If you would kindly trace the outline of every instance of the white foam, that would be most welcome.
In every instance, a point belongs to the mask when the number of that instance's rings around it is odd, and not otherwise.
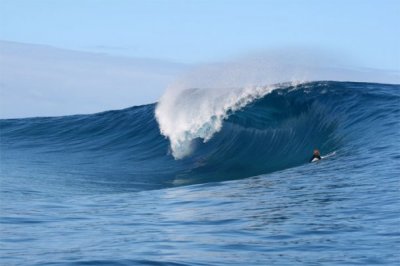
[[[197,138],[201,138],[205,142],[211,139],[214,134],[222,129],[223,121],[231,111],[235,111],[245,106],[254,100],[262,97],[273,90],[277,86],[250,86],[241,88],[207,89],[171,90],[166,93],[161,99],[156,109],[156,116],[162,134],[169,138],[173,156],[177,159],[183,158],[192,152],[192,141]]]

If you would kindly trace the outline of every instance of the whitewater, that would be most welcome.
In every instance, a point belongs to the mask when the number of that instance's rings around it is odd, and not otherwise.
[[[157,103],[87,115],[0,120],[0,225],[0,261],[2,265],[347,265],[397,265],[400,261],[400,208],[399,184],[400,168],[400,85],[367,82],[323,81],[306,82],[297,76],[294,82],[240,82],[236,79],[226,84],[220,83],[172,86]],[[314,148],[320,149],[322,155],[334,154],[314,164],[308,163]]]

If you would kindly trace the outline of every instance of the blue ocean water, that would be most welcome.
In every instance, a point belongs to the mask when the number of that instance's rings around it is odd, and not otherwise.
[[[174,158],[174,149],[169,139],[160,134],[160,128],[155,115],[155,104],[89,115],[0,120],[0,265],[378,265],[400,265],[400,85],[325,81],[293,85],[283,85],[235,110],[229,110],[220,127],[207,142],[197,137],[190,139],[190,154],[178,159]],[[320,148],[322,155],[332,155],[316,163],[308,163],[314,148]],[[209,126],[198,129],[209,132]]]

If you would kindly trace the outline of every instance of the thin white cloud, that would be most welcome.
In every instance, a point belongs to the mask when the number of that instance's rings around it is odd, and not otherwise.
[[[43,45],[25,44],[12,42],[0,41],[0,118],[13,118],[39,116],[51,116],[84,113],[91,113],[106,110],[123,108],[157,101],[168,84],[172,82],[180,73],[186,69],[186,65],[160,60],[111,56],[103,54],[66,50]]]

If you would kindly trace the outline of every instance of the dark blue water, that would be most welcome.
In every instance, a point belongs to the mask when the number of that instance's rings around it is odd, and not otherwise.
[[[195,140],[193,154],[178,161],[171,156],[168,140],[161,136],[154,114],[155,104],[90,115],[59,117],[0,120],[1,135],[0,142],[0,265],[312,265],[400,265],[400,85],[340,82],[314,82],[297,86],[278,89],[229,116],[224,122],[223,128],[206,143]],[[335,153],[320,162],[309,164],[309,159],[315,146],[323,155]]]

